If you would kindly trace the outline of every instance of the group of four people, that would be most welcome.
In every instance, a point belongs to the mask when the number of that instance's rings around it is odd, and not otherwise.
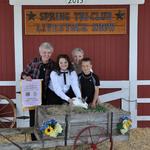
[[[47,42],[43,42],[39,47],[39,51],[40,57],[36,58],[29,64],[28,64],[24,70],[21,75],[21,78],[29,81],[33,79],[43,79],[42,82],[42,105],[60,105],[65,103],[69,103],[68,104],[73,102],[73,97],[76,97],[84,99],[91,107],[95,107],[98,99],[99,91],[99,79],[97,75],[93,73],[92,68],[92,64],[90,58],[84,58],[84,51],[80,48],[75,48],[72,52],[73,63],[72,61],[71,63],[69,56],[65,54],[59,54],[55,63],[51,58],[51,56],[54,50],[53,46],[49,43]],[[34,126],[34,117],[35,113],[33,109],[29,111],[30,115],[30,126]],[[34,135],[31,135],[33,141],[35,139]]]

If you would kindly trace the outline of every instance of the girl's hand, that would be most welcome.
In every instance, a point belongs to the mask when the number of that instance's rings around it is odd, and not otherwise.
[[[68,101],[70,105],[73,105],[73,101],[75,101],[73,99],[69,99]]]

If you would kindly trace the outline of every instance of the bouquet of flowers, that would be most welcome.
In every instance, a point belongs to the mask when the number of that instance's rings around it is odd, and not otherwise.
[[[132,120],[127,116],[123,116],[119,119],[119,123],[117,125],[117,130],[122,134],[123,134],[127,133],[132,125]]]
[[[40,126],[39,130],[41,133],[43,135],[51,137],[56,137],[60,134],[61,134],[63,130],[60,124],[54,119],[50,119],[44,122],[43,123],[41,127]]]

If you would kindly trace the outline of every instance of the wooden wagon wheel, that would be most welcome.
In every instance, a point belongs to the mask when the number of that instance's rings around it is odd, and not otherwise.
[[[112,137],[109,135],[107,135],[106,130],[103,128],[99,126],[93,125],[94,126],[89,126],[82,129],[77,135],[74,141],[73,150],[99,150],[103,149],[108,150],[112,150],[113,143],[112,141]]]
[[[16,110],[15,105],[12,100],[5,96],[1,95],[0,96],[0,128],[11,128],[15,125],[16,119]]]

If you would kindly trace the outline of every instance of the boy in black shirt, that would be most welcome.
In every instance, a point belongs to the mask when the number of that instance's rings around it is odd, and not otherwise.
[[[99,94],[99,88],[100,84],[98,76],[92,72],[91,73],[92,68],[91,59],[89,58],[83,58],[81,61],[81,67],[82,71],[79,75],[79,81],[81,89],[82,96],[91,107],[95,107],[97,103]]]

